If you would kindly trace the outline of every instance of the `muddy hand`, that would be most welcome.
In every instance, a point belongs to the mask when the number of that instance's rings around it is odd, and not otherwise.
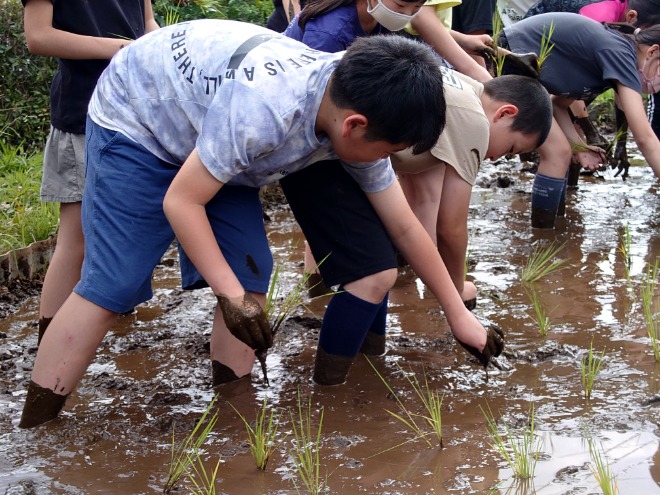
[[[629,170],[630,164],[627,155],[626,145],[625,142],[621,143],[617,142],[613,156],[610,160],[610,164],[612,168],[616,168],[617,170],[615,177],[620,175],[624,181],[629,175]]]
[[[504,335],[502,330],[497,325],[490,323],[485,330],[487,333],[487,339],[486,344],[482,351],[478,351],[475,347],[462,343],[458,338],[457,340],[462,347],[476,358],[477,358],[484,368],[487,367],[492,357],[496,357],[500,355],[504,347]]]
[[[224,296],[216,295],[225,322],[230,332],[238,339],[253,349],[258,350],[264,350],[270,348],[273,343],[273,339],[271,327],[264,312],[256,300],[250,295],[246,293],[242,298],[236,298],[230,299]]]
[[[477,305],[477,290],[475,285],[471,282],[465,281],[463,289],[461,293],[461,297],[466,308],[470,311],[474,310]]]

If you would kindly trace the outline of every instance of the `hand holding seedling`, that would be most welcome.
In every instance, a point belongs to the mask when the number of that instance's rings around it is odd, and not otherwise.
[[[245,293],[243,297],[228,298],[224,296],[216,295],[225,322],[230,332],[238,339],[253,349],[258,350],[264,350],[271,347],[273,343],[273,337],[271,327],[263,310],[256,300],[249,294]]]
[[[584,168],[593,171],[600,169],[604,165],[608,163],[607,155],[604,150],[596,146],[590,145],[581,145],[579,150],[574,152],[575,160]]]
[[[626,145],[625,141],[622,143],[617,141],[615,149],[612,157],[609,161],[612,168],[616,168],[617,170],[615,177],[620,175],[624,180],[628,177],[628,173],[630,165],[627,155]]]
[[[490,362],[491,358],[499,356],[503,350],[504,346],[504,335],[502,330],[498,326],[491,323],[485,330],[487,333],[487,339],[484,348],[480,351],[474,347],[462,342],[457,338],[457,340],[462,347],[471,354],[478,359],[481,364],[486,368]]]

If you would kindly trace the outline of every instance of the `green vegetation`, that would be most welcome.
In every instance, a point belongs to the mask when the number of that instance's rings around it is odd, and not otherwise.
[[[401,410],[401,414],[386,409],[387,412],[403,424],[415,434],[413,440],[421,438],[432,448],[433,445],[427,436],[434,435],[437,441],[437,445],[441,448],[443,447],[442,424],[442,406],[444,395],[437,390],[431,389],[425,372],[423,370],[424,380],[423,386],[415,373],[405,371],[397,364],[398,369],[403,375],[411,386],[422,403],[425,410],[425,414],[413,413],[408,409],[386,380],[378,371],[370,360],[365,356],[369,364],[394,398]],[[431,431],[427,432],[416,420],[421,420],[429,427]]]
[[[543,31],[542,35],[541,44],[539,51],[538,60],[538,64],[539,72],[542,68],[543,64],[550,54],[555,45],[555,44],[550,42],[555,28],[554,21],[550,23],[550,25],[546,31],[546,26],[543,27]]]
[[[43,155],[39,154],[27,155],[21,146],[12,147],[0,141],[0,209],[0,254],[15,249],[26,246],[35,241],[43,240],[56,233],[59,215],[57,203],[42,203],[39,196]]]
[[[298,390],[297,405],[297,414],[290,411],[293,432],[294,436],[293,445],[290,452],[298,478],[306,490],[306,493],[316,495],[326,490],[328,479],[321,476],[321,469],[320,456],[322,427],[324,410],[320,409],[316,434],[313,433],[312,407],[310,399],[307,404],[307,408],[303,407],[303,401]],[[300,493],[300,487],[294,476],[293,481],[297,492]]]
[[[653,265],[648,264],[644,282],[641,289],[642,308],[647,328],[647,333],[650,339],[653,351],[655,362],[660,361],[660,338],[658,324],[656,320],[656,315],[653,301],[658,277],[659,261],[656,259]]]
[[[261,409],[257,411],[254,423],[250,423],[234,406],[230,404],[233,409],[244,423],[248,436],[248,442],[252,456],[259,470],[265,470],[269,459],[274,449],[277,444],[276,437],[279,425],[277,417],[274,410],[268,408],[267,399],[264,398]]]
[[[264,26],[273,8],[272,0],[156,0],[153,5],[154,15],[159,25],[164,26],[169,24],[203,18],[216,19],[228,19],[244,21]]]
[[[531,286],[528,289],[526,286],[525,290],[533,306],[534,314],[532,317],[538,326],[541,336],[545,338],[551,325],[549,316],[547,314],[539,293],[535,287]]]
[[[599,373],[604,360],[604,351],[599,355],[593,351],[593,340],[592,340],[586,357],[583,358],[581,362],[581,379],[584,391],[585,399],[590,400],[595,380]]]
[[[624,271],[628,282],[630,285],[630,272],[632,260],[631,259],[631,237],[628,223],[619,230],[617,232],[619,240],[618,252],[622,255],[624,264]]]
[[[562,267],[566,262],[566,260],[556,258],[559,253],[564,247],[566,243],[556,246],[554,241],[545,247],[537,246],[528,259],[522,271],[521,278],[524,283],[533,283]]]
[[[213,481],[218,468],[217,464],[213,475],[208,475],[200,458],[202,447],[208,436],[215,426],[218,419],[218,412],[213,413],[207,421],[210,412],[214,407],[217,401],[217,394],[209,404],[199,420],[190,434],[178,444],[175,442],[174,431],[172,435],[171,454],[167,481],[162,493],[170,494],[185,473],[190,478],[194,471],[200,480],[195,482],[196,486],[206,486],[208,489],[208,482],[212,477]],[[214,491],[203,493],[216,493]]]
[[[619,493],[618,486],[618,482],[603,452],[602,445],[597,445],[595,440],[587,428],[585,426],[585,436],[588,442],[590,456],[594,465],[591,469],[602,491],[603,495],[616,495]]]
[[[518,433],[513,432],[503,420],[501,429],[488,405],[486,410],[480,406],[487,423],[488,434],[491,440],[491,447],[502,456],[514,473],[515,477],[523,480],[533,478],[536,466],[542,446],[542,440],[536,435],[535,424],[534,405],[531,403],[526,426]]]

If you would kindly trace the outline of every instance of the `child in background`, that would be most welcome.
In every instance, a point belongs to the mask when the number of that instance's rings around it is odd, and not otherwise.
[[[387,226],[381,223],[369,199],[354,194],[355,182],[339,161],[318,163],[281,179],[280,183],[295,216],[306,236],[311,253],[306,254],[306,271],[311,274],[312,285],[322,283],[324,287],[340,286],[340,291],[330,300],[323,319],[315,361],[314,380],[321,385],[333,385],[343,383],[358,352],[375,355],[385,352],[385,333],[389,290],[396,279],[396,257],[391,249],[374,249],[389,244]],[[432,14],[434,22],[439,22],[433,7],[417,2],[396,3],[389,0],[358,0],[351,2],[330,0],[308,3],[284,33],[307,44],[312,48],[327,51],[343,50],[357,39],[374,33],[403,29],[410,20],[415,27],[415,19],[425,12]],[[312,259],[325,260],[317,267]],[[479,66],[463,52],[472,63]]]
[[[533,185],[531,221],[533,227],[553,228],[561,199],[565,196],[566,175],[573,153],[582,167],[593,171],[606,162],[602,150],[586,144],[575,129],[567,108],[576,100],[589,100],[610,88],[615,89],[617,106],[624,112],[637,145],[656,175],[660,177],[660,144],[646,117],[642,93],[653,94],[660,88],[660,24],[644,29],[636,28],[633,34],[624,34],[583,16],[570,13],[547,13],[528,18],[503,30],[498,45],[517,53],[539,52],[543,35],[554,25],[552,40],[554,47],[542,67],[539,80],[553,96],[555,121],[547,141],[538,149],[540,164]]]
[[[443,69],[443,79],[447,104],[447,124],[436,145],[430,151],[414,156],[409,149],[392,155],[393,166],[412,209],[437,246],[457,290],[470,307],[476,303],[476,288],[472,282],[465,281],[465,260],[468,241],[467,221],[471,194],[481,162],[485,159],[495,160],[504,155],[531,151],[542,145],[550,130],[552,122],[552,106],[548,93],[536,79],[520,76],[502,76],[481,84],[449,69]]]
[[[40,302],[39,341],[51,320],[80,278],[84,249],[84,243],[81,225],[81,204],[85,178],[84,155],[85,124],[88,103],[98,78],[116,52],[144,34],[159,28],[152,14],[151,1],[145,0],[89,2],[84,0],[22,0],[25,8],[24,25],[28,48],[33,54],[58,58],[59,69],[54,77],[51,88],[51,129],[46,143],[41,191],[41,201],[60,203],[60,220],[56,247],[44,280]]]

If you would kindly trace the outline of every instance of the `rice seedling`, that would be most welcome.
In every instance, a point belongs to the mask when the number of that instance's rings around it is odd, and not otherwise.
[[[300,391],[298,391],[297,406],[297,415],[290,411],[293,432],[294,436],[292,449],[289,451],[296,470],[297,477],[308,494],[317,495],[327,490],[327,477],[322,477],[320,457],[322,425],[324,412],[322,407],[319,412],[318,425],[314,436],[313,431],[312,410],[311,399],[307,404],[307,408],[303,407]],[[301,493],[296,477],[292,477],[297,493]]]
[[[492,58],[495,65],[495,77],[498,77],[502,75],[505,58],[505,53],[497,46],[497,41],[503,29],[503,23],[498,11],[497,10],[493,13],[492,26],[492,31],[493,47],[495,51],[495,56],[491,55]]]
[[[533,478],[535,470],[543,444],[542,439],[535,433],[535,422],[534,405],[531,403],[526,426],[518,433],[513,432],[503,420],[501,428],[488,405],[486,410],[480,406],[482,412],[487,422],[488,433],[491,440],[490,446],[502,457],[512,470],[516,478],[524,480]]]
[[[541,334],[541,336],[545,338],[551,325],[549,316],[547,314],[538,291],[535,287],[531,286],[528,288],[524,288],[532,304],[534,312],[534,316],[531,317],[537,324]]]
[[[443,448],[442,424],[442,405],[444,398],[444,394],[430,387],[426,373],[423,370],[423,385],[415,373],[404,371],[397,363],[397,367],[411,386],[425,409],[425,414],[413,413],[408,409],[386,380],[378,371],[370,360],[365,356],[369,364],[395,399],[402,413],[395,412],[385,409],[388,413],[403,424],[416,435],[413,439],[422,438],[430,448],[434,446],[428,437],[435,436],[438,447]],[[425,430],[424,424],[430,428],[430,432]]]
[[[528,259],[522,271],[521,278],[523,283],[533,283],[553,272],[561,268],[567,261],[563,259],[555,259],[560,252],[565,246],[565,242],[558,246],[554,241],[545,247],[537,246]]]
[[[656,314],[653,302],[657,281],[659,265],[657,258],[654,263],[647,266],[645,279],[641,288],[641,294],[642,308],[647,328],[647,333],[650,339],[655,361],[660,361],[660,340],[658,324],[656,320]]]
[[[592,472],[598,483],[602,491],[603,495],[616,495],[619,493],[618,486],[618,480],[613,472],[609,463],[606,458],[601,445],[597,445],[595,440],[585,426],[585,436],[588,443],[590,456],[593,463],[591,467]]]
[[[471,256],[472,251],[472,247],[468,246],[466,253],[464,264],[464,280],[468,279],[467,278],[467,275],[469,271],[469,267]]]
[[[215,481],[216,481],[218,469],[221,463],[221,459],[218,459],[214,469],[211,473],[208,472],[200,456],[192,456],[188,454],[188,460],[189,466],[185,473],[193,486],[189,490],[192,495],[216,495]]]
[[[581,360],[581,379],[586,400],[590,400],[595,381],[599,373],[604,360],[605,351],[601,351],[600,355],[594,353],[593,344],[593,338],[592,340],[587,355]]]
[[[631,263],[632,265],[631,256],[631,238],[629,226],[628,224],[625,224],[617,233],[619,240],[618,252],[622,255],[624,264],[624,272],[629,286],[631,281],[630,275]]]
[[[541,43],[538,56],[538,67],[539,71],[541,71],[543,64],[550,54],[555,45],[555,44],[550,42],[555,28],[554,22],[551,22],[547,30],[545,25],[543,28]]]
[[[178,483],[183,475],[187,473],[197,463],[196,469],[200,469],[201,461],[200,457],[201,453],[201,448],[205,441],[217,422],[218,418],[218,411],[209,416],[210,412],[214,407],[217,401],[218,396],[216,395],[209,404],[190,434],[184,439],[176,445],[173,426],[170,462],[168,472],[168,477],[162,493],[169,494]]]
[[[267,293],[264,311],[270,323],[273,335],[275,335],[284,321],[289,318],[295,309],[301,306],[305,295],[308,289],[307,284],[309,278],[313,274],[305,272],[300,280],[295,284],[293,288],[286,288],[281,282],[280,276],[281,270],[281,265],[277,264],[271,277],[268,293]],[[255,354],[260,363],[264,377],[265,385],[269,386],[266,363],[267,350],[258,350]],[[327,257],[319,262],[317,266],[321,264]]]
[[[279,425],[277,416],[274,410],[268,408],[267,399],[264,398],[261,408],[256,413],[256,417],[254,423],[250,423],[233,405],[230,405],[238,415],[243,422],[248,435],[248,442],[252,456],[255,461],[257,469],[261,470],[265,470],[270,457],[277,444],[276,437]]]

